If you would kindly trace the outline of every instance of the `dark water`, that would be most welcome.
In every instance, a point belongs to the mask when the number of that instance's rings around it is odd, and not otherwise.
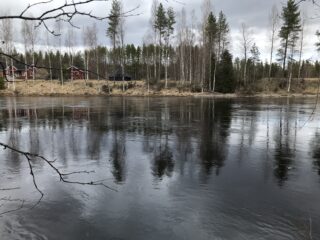
[[[34,187],[26,159],[7,150],[0,149],[0,188],[20,187],[11,191],[0,191],[0,213],[17,208],[25,200],[24,209],[0,216],[0,239],[148,239],[320,239],[320,116],[317,112],[310,118],[314,105],[314,99],[241,99],[225,100],[181,98],[0,98],[0,141],[30,152],[40,153],[51,160],[56,160],[55,165],[64,172],[95,169],[95,173],[69,177],[81,181],[102,180],[117,192],[98,186],[69,185],[60,182],[58,177],[44,162],[33,160],[36,178],[40,189],[45,193],[44,199],[33,209],[28,209],[39,200],[39,194]]]

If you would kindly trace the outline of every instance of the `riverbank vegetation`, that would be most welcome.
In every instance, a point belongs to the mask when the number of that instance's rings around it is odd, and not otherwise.
[[[238,91],[237,89],[234,93],[202,92],[200,88],[195,88],[189,85],[179,85],[179,82],[173,81],[167,81],[168,88],[165,88],[165,81],[161,81],[156,84],[147,85],[145,80],[134,81],[125,83],[102,80],[91,80],[87,81],[81,80],[68,81],[63,85],[57,80],[50,81],[46,80],[24,81],[15,83],[15,85],[11,84],[4,90],[0,90],[0,96],[101,96],[185,96],[197,96],[220,97],[226,97],[230,98],[242,96],[275,97],[288,96],[314,96],[318,94],[319,82],[317,78],[304,79],[303,81],[296,79],[292,79],[292,88],[290,93],[288,93],[286,88],[283,88],[287,82],[276,78],[274,79],[261,79],[250,89]]]

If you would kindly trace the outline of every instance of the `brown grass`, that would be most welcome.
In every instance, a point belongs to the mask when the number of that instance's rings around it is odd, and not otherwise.
[[[123,96],[189,96],[222,97],[230,98],[240,96],[247,96],[247,93],[238,94],[194,93],[188,90],[187,88],[183,89],[173,85],[166,89],[157,90],[157,86],[150,86],[149,92],[144,81],[124,82],[125,90],[123,92],[123,83],[119,82],[91,80],[86,83],[84,80],[69,81],[62,85],[57,81],[34,80],[36,81],[29,80],[29,81],[16,82],[15,84],[9,83],[7,90],[0,91],[0,95],[13,96],[96,96],[100,95]],[[269,83],[266,79],[260,81],[255,84],[252,94],[254,96],[260,96],[264,97],[268,96],[272,97],[287,96],[313,95],[317,94],[318,88],[318,83],[317,79],[308,79],[301,83],[297,81],[293,80],[292,92],[288,94],[285,88],[280,88],[278,80],[274,79]],[[107,92],[103,92],[103,86],[105,85],[112,89],[111,93]]]

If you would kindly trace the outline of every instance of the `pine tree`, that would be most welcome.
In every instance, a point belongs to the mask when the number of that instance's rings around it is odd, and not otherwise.
[[[320,52],[320,32],[318,29],[316,32],[316,36],[317,36],[319,41],[316,43],[317,51]]]
[[[166,13],[162,4],[160,3],[157,9],[156,14],[156,18],[154,24],[154,28],[158,31],[159,37],[159,45],[160,49],[159,56],[159,65],[158,76],[158,80],[160,80],[161,72],[162,54],[162,39],[164,36],[166,32],[167,19],[166,14]]]
[[[119,0],[113,0],[112,3],[111,11],[109,16],[109,20],[108,22],[109,26],[107,29],[107,35],[111,40],[113,47],[113,61],[114,67],[115,69],[117,60],[116,62],[117,56],[116,51],[116,47],[118,39],[119,31],[120,20],[121,10],[121,5]]]
[[[279,49],[279,54],[283,63],[283,66],[284,76],[286,76],[286,63],[288,55],[288,50],[289,48],[293,48],[298,38],[298,35],[301,27],[300,22],[300,14],[299,7],[297,3],[295,3],[295,0],[288,0],[287,5],[283,8],[281,16],[282,21],[283,19],[283,24],[281,28],[279,34],[280,39],[281,37],[281,49]]]
[[[173,8],[169,7],[167,11],[165,30],[165,40],[166,44],[165,57],[165,88],[167,88],[168,69],[168,51],[170,40],[170,38],[174,31],[174,25],[176,22],[175,17],[175,13],[173,9]]]
[[[214,67],[212,63],[212,61],[216,62],[215,49],[215,45],[217,34],[217,26],[216,19],[212,12],[209,13],[211,14],[209,14],[206,26],[206,33],[207,41],[209,52],[209,89],[214,91],[215,89],[215,75],[216,75]]]
[[[225,14],[221,11],[220,11],[217,23],[217,35],[218,51],[217,56],[218,54],[218,58],[220,58],[221,53],[224,51],[228,44],[228,34],[230,30],[227,21]]]
[[[257,43],[254,43],[250,51],[251,55],[251,59],[253,66],[253,81],[257,80],[256,79],[256,66],[260,61],[260,52],[256,44]]]
[[[218,65],[217,72],[217,76],[216,89],[218,92],[225,93],[233,93],[235,90],[236,86],[236,82],[234,74],[232,58],[232,56],[228,50],[224,50],[224,51],[221,56],[221,60]]]

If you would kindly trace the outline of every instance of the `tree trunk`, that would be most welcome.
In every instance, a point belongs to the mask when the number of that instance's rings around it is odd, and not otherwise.
[[[286,64],[287,53],[288,43],[288,39],[286,39],[284,52],[283,61],[283,76],[286,77],[286,68],[285,70]]]

